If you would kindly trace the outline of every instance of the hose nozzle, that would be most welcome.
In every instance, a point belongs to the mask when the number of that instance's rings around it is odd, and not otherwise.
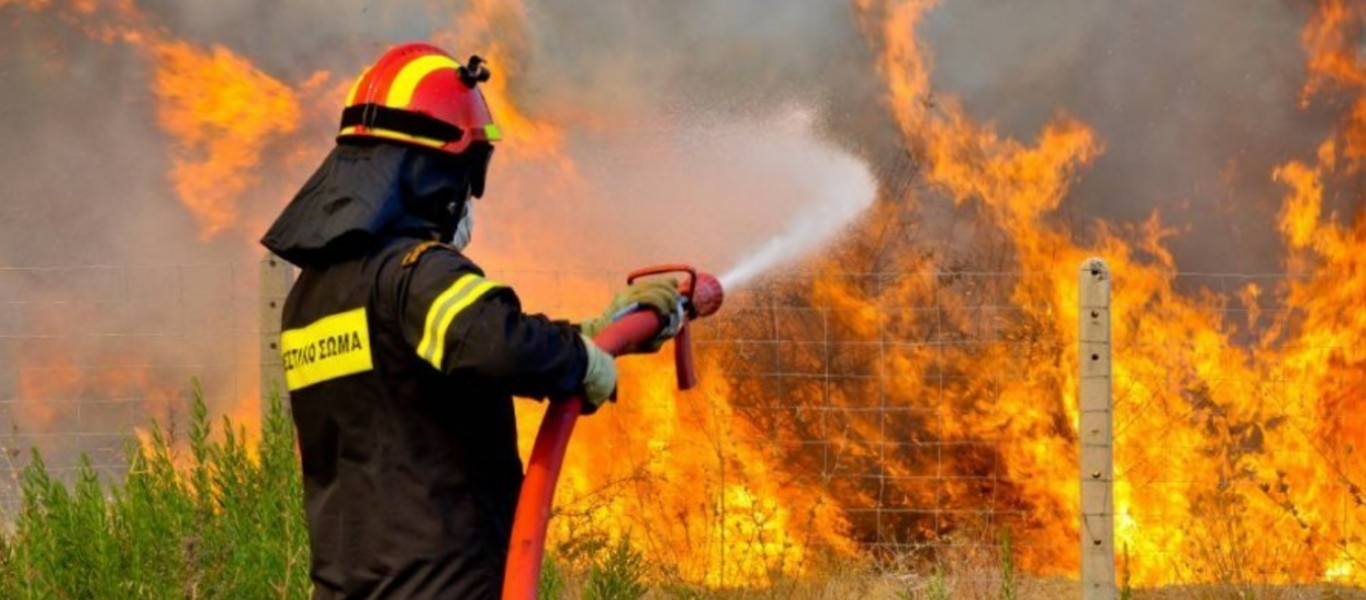
[[[674,339],[675,347],[675,363],[679,390],[688,390],[694,388],[698,382],[691,341],[690,322],[695,319],[709,316],[718,312],[724,300],[724,290],[718,279],[710,274],[700,272],[688,265],[673,264],[656,266],[638,270],[628,275],[628,284],[642,277],[670,274],[682,274],[686,276],[679,286],[679,290],[684,299],[685,316],[678,333]]]

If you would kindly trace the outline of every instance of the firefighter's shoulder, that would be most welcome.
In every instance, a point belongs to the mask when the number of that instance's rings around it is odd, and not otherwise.
[[[438,302],[452,294],[463,297],[461,290],[482,290],[476,297],[487,295],[491,297],[515,297],[515,293],[502,282],[485,279],[485,272],[458,249],[448,244],[435,241],[421,241],[402,251],[399,272],[409,299],[419,302],[433,301]]]
[[[400,261],[400,270],[411,273],[417,271],[427,274],[450,273],[473,273],[483,277],[483,270],[454,246],[438,241],[420,241],[402,252],[402,257]]]
[[[418,242],[405,252],[400,265],[405,268],[413,268],[425,257],[429,255],[445,255],[447,259],[457,257],[465,262],[469,262],[459,250],[449,244],[433,240]]]
[[[398,307],[404,336],[423,360],[442,370],[447,363],[445,349],[450,339],[464,339],[470,329],[487,310],[518,309],[519,303],[514,292],[499,282],[485,278],[482,270],[455,248],[441,243],[424,241],[398,251],[400,267],[389,271],[397,275],[394,299]]]

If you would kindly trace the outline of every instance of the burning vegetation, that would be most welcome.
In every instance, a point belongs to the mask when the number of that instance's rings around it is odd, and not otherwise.
[[[711,260],[724,267],[758,246],[747,224],[716,224],[738,200],[697,198],[699,188],[649,190],[705,209],[678,218],[681,238],[715,227],[735,239],[707,246],[635,233],[582,233],[589,223],[660,221],[681,211],[664,201],[622,195],[603,166],[638,156],[671,156],[693,131],[752,117],[722,103],[766,91],[818,108],[813,137],[830,154],[857,156],[877,179],[876,200],[819,253],[798,257],[741,292],[721,320],[700,327],[702,390],[677,394],[665,356],[625,360],[619,404],[582,423],[561,487],[550,552],[572,557],[585,540],[624,540],[681,579],[718,587],[749,586],[818,572],[836,557],[864,556],[940,565],[1011,539],[1012,560],[1034,576],[1075,575],[1078,563],[1076,266],[1091,255],[1103,256],[1115,275],[1113,300],[1117,533],[1124,571],[1134,584],[1333,581],[1366,585],[1364,470],[1357,445],[1365,441],[1366,335],[1366,220],[1361,219],[1366,160],[1366,1],[1318,0],[1280,9],[1301,22],[1298,107],[1320,124],[1306,154],[1274,147],[1272,168],[1242,176],[1258,162],[1239,150],[1215,180],[1248,176],[1273,202],[1239,208],[1266,222],[1279,276],[1224,277],[1218,290],[1179,276],[1185,256],[1172,249],[1191,228],[1154,207],[1132,220],[1078,213],[1088,174],[1128,140],[1109,138],[1075,106],[1057,105],[1023,133],[976,112],[982,99],[941,88],[925,30],[939,8],[934,0],[851,0],[839,32],[814,36],[803,21],[745,34],[766,50],[768,37],[807,36],[818,50],[839,47],[816,65],[843,105],[778,66],[757,69],[767,56],[736,58],[743,86],[708,52],[661,68],[676,78],[655,80],[629,60],[572,40],[592,32],[554,6],[471,0],[420,28],[389,24],[373,43],[356,41],[337,58],[273,68],[261,65],[260,51],[184,37],[148,2],[0,0],[0,70],[25,68],[24,85],[52,84],[80,47],[130,53],[120,73],[147,84],[107,101],[147,108],[119,110],[148,124],[128,151],[147,152],[160,178],[131,193],[175,201],[101,214],[112,225],[91,226],[94,243],[125,223],[133,233],[189,224],[191,233],[155,242],[119,243],[111,259],[175,252],[217,260],[250,260],[263,225],[323,152],[353,69],[387,38],[418,35],[488,57],[496,75],[485,90],[508,140],[496,158],[472,254],[538,308],[584,315],[629,268],[663,259]],[[111,388],[166,404],[187,373],[156,373],[132,365],[93,372],[68,367],[78,358],[175,355],[178,348],[154,345],[62,351],[63,339],[13,335],[2,360],[20,374],[0,392],[15,415],[5,428],[59,432],[67,423],[41,398],[82,396]],[[62,326],[65,292],[7,274],[28,321]],[[667,19],[707,42],[731,32],[688,10],[654,2],[643,15]],[[257,389],[239,386],[218,411],[254,416]],[[0,213],[4,230],[50,226],[34,211]],[[232,342],[246,381],[255,381],[254,341]],[[786,198],[755,197],[742,209],[775,213],[798,205]],[[529,403],[519,417],[525,454],[542,410]],[[28,267],[17,243],[0,245],[0,265]],[[627,41],[661,64],[670,56],[645,38]],[[108,318],[126,325],[155,318],[136,311]],[[724,92],[685,91],[708,75]],[[600,17],[631,22],[641,14],[603,10]],[[679,173],[656,165],[649,175],[672,183]],[[618,61],[639,85],[607,68]],[[60,258],[88,263],[89,249]]]

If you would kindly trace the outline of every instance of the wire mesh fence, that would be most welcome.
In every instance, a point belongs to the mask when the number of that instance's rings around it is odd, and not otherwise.
[[[1042,574],[1074,574],[1078,563],[1077,344],[1074,265],[1052,273],[986,272],[838,273],[826,271],[772,277],[732,293],[723,312],[696,330],[704,377],[724,382],[689,396],[692,406],[725,407],[724,419],[741,425],[696,431],[716,447],[743,449],[690,470],[688,476],[714,479],[721,494],[697,500],[724,532],[758,547],[778,539],[813,545],[832,531],[859,551],[884,559],[919,563],[1019,561],[1023,569]],[[1352,459],[1364,420],[1319,390],[1325,375],[1312,365],[1331,363],[1343,340],[1305,335],[1297,310],[1274,292],[1302,279],[1284,274],[1173,274],[1172,292],[1192,299],[1181,310],[1132,305],[1122,272],[1116,274],[1114,426],[1116,541],[1121,570],[1142,580],[1287,582],[1347,577],[1361,566],[1362,468]],[[0,268],[0,441],[13,473],[36,446],[55,472],[71,472],[85,453],[100,471],[117,476],[134,427],[186,418],[191,377],[196,378],[211,409],[251,420],[259,409],[262,326],[256,262],[161,267]],[[581,305],[571,295],[606,296],[617,274],[512,271],[494,272],[552,315]],[[766,494],[780,504],[798,497],[836,515],[824,528],[792,516],[784,539],[765,522],[728,525],[746,506],[757,522],[774,517],[751,496]],[[677,446],[645,444],[640,456],[610,456],[607,461],[650,463]],[[739,461],[760,461],[770,487],[750,486],[743,502],[730,493],[759,469]],[[659,491],[650,484],[593,487],[637,495]],[[13,476],[0,483],[5,509],[18,502]],[[642,430],[629,416],[617,418],[617,434],[630,437]],[[625,373],[668,370],[663,360]],[[643,519],[669,520],[669,512],[643,510]],[[791,557],[781,551],[771,554],[780,571]],[[723,564],[732,548],[710,557]],[[665,402],[654,396],[624,402]]]
[[[115,474],[125,465],[125,452],[137,427],[145,427],[154,419],[168,426],[187,419],[191,388],[197,384],[211,407],[220,412],[239,410],[244,401],[255,407],[258,333],[256,269],[252,262],[144,267],[125,266],[0,268],[0,434],[10,469],[0,486],[0,503],[9,510],[17,503],[15,471],[28,462],[30,449],[39,449],[52,472],[70,474],[84,455],[101,472]]]
[[[762,440],[783,465],[791,465],[796,484],[824,490],[841,508],[850,536],[860,548],[886,559],[932,562],[973,560],[983,567],[999,568],[1006,531],[1018,532],[1010,543],[1015,552],[1035,556],[1069,555],[1075,551],[1075,537],[1020,535],[1037,516],[1008,467],[1013,431],[985,413],[1007,414],[1022,407],[995,404],[995,394],[1030,384],[1036,361],[1054,364],[1067,349],[1060,338],[1023,334],[1017,329],[1029,313],[1054,310],[1052,306],[1023,306],[1010,299],[1020,273],[889,273],[824,275],[817,278],[770,279],[750,293],[741,293],[703,336],[705,351],[716,356],[737,395],[727,399],[742,417],[760,427]],[[1075,456],[1061,455],[1052,481],[1036,476],[1031,483],[1061,489],[1076,488]],[[1060,409],[1061,398],[1037,398],[1039,411]]]

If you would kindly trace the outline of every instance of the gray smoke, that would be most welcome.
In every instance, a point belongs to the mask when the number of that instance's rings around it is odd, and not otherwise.
[[[1282,189],[1269,180],[1270,169],[1290,157],[1306,157],[1331,124],[1330,116],[1297,106],[1304,57],[1297,42],[1304,11],[1279,0],[1220,0],[1200,3],[1057,0],[1023,3],[968,0],[945,3],[930,14],[921,33],[935,53],[935,92],[963,97],[973,117],[996,122],[1009,134],[1028,140],[1061,108],[1095,127],[1107,151],[1086,173],[1060,216],[1081,231],[1093,216],[1130,223],[1158,209],[1184,232],[1172,242],[1181,267],[1193,270],[1263,271],[1277,268],[1281,249],[1271,227]],[[901,173],[901,151],[881,108],[881,83],[872,68],[873,59],[844,2],[824,0],[767,3],[571,0],[528,4],[529,34],[522,78],[512,83],[518,100],[532,115],[612,115],[641,121],[642,131],[661,116],[699,122],[762,121],[792,106],[809,108],[823,136],[868,159],[877,173]],[[0,207],[0,258],[9,264],[102,262],[169,248],[192,253],[243,253],[250,235],[206,246],[194,242],[193,225],[166,187],[167,152],[148,99],[148,67],[125,47],[89,41],[58,20],[11,6],[1,9],[11,22],[0,46],[0,121],[10,133],[0,145],[6,199]],[[282,81],[297,83],[321,68],[348,78],[390,43],[448,30],[462,3],[345,1],[277,3],[146,0],[140,6],[159,24],[190,41],[228,46]],[[249,203],[252,211],[269,213],[284,197]],[[332,107],[306,107],[320,123],[330,123]]]
[[[637,261],[688,259],[721,269],[788,222],[787,212],[804,207],[799,176],[774,187],[789,198],[728,197],[726,179],[746,176],[720,167],[785,155],[783,145],[804,144],[862,157],[881,181],[885,197],[902,198],[912,169],[882,102],[882,81],[846,1],[794,0],[784,2],[539,0],[529,3],[521,77],[511,83],[517,102],[530,114],[566,124],[568,146],[587,185],[571,188],[538,185],[545,171],[506,170],[492,183],[472,251],[536,248],[540,268],[619,271]],[[921,33],[935,54],[935,93],[962,96],[972,116],[1027,141],[1061,108],[1095,128],[1107,151],[1087,170],[1057,216],[1084,242],[1090,221],[1137,222],[1156,209],[1183,233],[1172,241],[1179,267],[1187,270],[1264,271],[1279,269],[1281,249],[1273,222],[1283,189],[1269,180],[1272,167],[1288,159],[1307,157],[1332,124],[1329,115],[1297,107],[1304,62],[1297,38],[1304,12],[1279,0],[1133,1],[1113,0],[956,0],[931,12]],[[264,182],[243,200],[244,226],[204,242],[167,181],[172,153],[157,123],[148,61],[126,45],[93,41],[48,12],[33,13],[13,3],[0,6],[0,254],[2,266],[252,264],[258,227],[278,211],[308,169],[286,169],[267,156]],[[462,2],[321,0],[298,1],[141,0],[138,4],[155,26],[202,46],[223,45],[286,84],[296,85],[321,69],[348,80],[389,44],[449,31]],[[905,229],[917,247],[946,256],[986,243],[970,228],[972,208],[949,209],[932,194],[917,194],[907,219],[929,218],[927,227]],[[81,296],[89,278],[55,281],[0,274],[0,300],[29,302]],[[764,126],[795,110],[811,113],[814,135],[764,139]],[[317,135],[316,158],[326,151],[338,106],[308,106],[304,135]],[[208,278],[236,302],[252,315],[250,271]],[[131,330],[166,318],[165,307],[144,308],[109,317],[109,328]],[[170,289],[155,276],[146,283],[111,280],[115,297],[151,297]],[[8,335],[36,322],[8,304]],[[146,344],[141,350],[174,359],[186,355],[183,347]],[[108,342],[74,337],[68,346],[89,354]],[[24,352],[9,337],[0,356],[9,365]],[[13,395],[13,374],[0,376],[0,400]],[[485,52],[474,40],[456,55]],[[751,144],[734,142],[736,133],[759,138]],[[762,172],[764,177],[784,178],[779,168]]]
[[[1043,2],[1011,3],[970,1],[945,3],[929,17],[924,37],[936,55],[936,89],[962,96],[973,115],[996,121],[1003,131],[1028,141],[1062,108],[1095,129],[1106,151],[1085,173],[1059,215],[1079,230],[1096,217],[1122,223],[1139,221],[1159,209],[1165,223],[1181,231],[1170,243],[1180,269],[1207,272],[1274,272],[1281,269],[1281,249],[1274,218],[1286,189],[1270,180],[1273,168],[1291,158],[1309,158],[1332,125],[1332,116],[1320,110],[1301,110],[1297,98],[1306,73],[1298,37],[1306,16],[1302,7],[1275,0],[1218,0],[1198,2],[1126,2],[1122,0],[1048,0]]]
[[[1332,110],[1299,107],[1305,57],[1298,41],[1307,7],[1278,0],[1131,3],[1120,0],[1048,0],[1026,3],[962,0],[943,3],[928,15],[920,35],[933,52],[935,94],[961,96],[973,118],[996,123],[1002,132],[1029,142],[1061,109],[1093,127],[1107,151],[1086,171],[1055,218],[1085,244],[1094,218],[1120,224],[1139,222],[1155,211],[1179,232],[1170,242],[1179,269],[1200,272],[1275,272],[1284,267],[1274,219],[1286,189],[1271,180],[1272,169],[1290,159],[1308,158],[1333,125]],[[813,107],[824,136],[867,160],[895,196],[909,165],[883,109],[881,80],[871,67],[873,59],[846,3],[825,1],[771,3],[661,2],[625,3],[582,1],[533,3],[530,12],[534,35],[521,97],[533,111],[567,106],[633,116],[645,123],[658,113],[704,115],[702,120],[768,113],[788,102]],[[919,194],[908,218],[931,220],[921,244],[948,258],[989,243],[972,230],[971,208],[950,210],[932,194]]]
[[[64,19],[62,2],[37,12],[17,3],[0,4],[0,205],[0,365],[0,429],[22,435],[109,432],[146,421],[138,382],[110,385],[107,376],[144,363],[158,386],[183,390],[189,375],[199,375],[214,408],[228,408],[243,398],[229,362],[251,360],[254,345],[256,230],[283,206],[310,166],[292,167],[280,147],[263,157],[262,181],[239,198],[240,226],[203,241],[196,220],[180,203],[169,179],[176,149],[157,123],[153,56],[121,42],[96,41]],[[705,3],[530,3],[521,77],[511,82],[517,102],[530,114],[565,122],[570,152],[587,183],[563,197],[534,182],[545,172],[510,169],[494,182],[473,250],[492,254],[529,244],[540,268],[601,270],[616,275],[642,262],[687,259],[718,269],[758,246],[792,219],[774,218],[801,205],[803,182],[822,169],[820,152],[831,153],[838,173],[860,175],[811,129],[835,139],[892,139],[885,127],[855,132],[845,122],[874,113],[879,84],[871,74],[871,58],[842,3],[805,1],[768,7]],[[320,70],[331,71],[334,85],[353,76],[390,44],[449,31],[464,4],[424,2],[234,2],[143,0],[136,4],[152,28],[204,48],[223,46],[287,85],[296,86]],[[297,138],[317,137],[313,161],[326,151],[339,106],[310,105]],[[16,447],[42,440],[58,465],[93,438],[21,437],[0,444]],[[766,135],[795,111],[809,113],[813,124],[796,133]],[[600,132],[574,115],[606,116],[628,125]],[[618,245],[583,243],[623,224],[631,226]],[[524,222],[564,239],[518,239]],[[451,48],[458,55],[487,52],[471,34],[469,47]],[[74,382],[25,392],[24,382]],[[730,183],[743,184],[749,199],[725,195]],[[663,147],[674,153],[661,162],[646,159]],[[764,190],[783,190],[779,198],[760,198]],[[782,156],[801,156],[800,163],[780,164]],[[34,369],[61,361],[62,371]]]

